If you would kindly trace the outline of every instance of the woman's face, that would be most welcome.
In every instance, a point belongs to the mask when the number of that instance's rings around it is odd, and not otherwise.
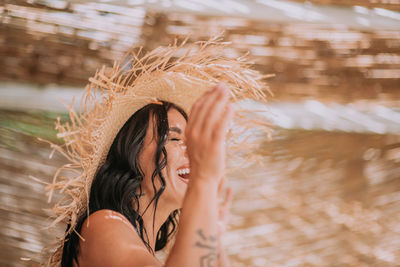
[[[168,111],[168,122],[169,126],[168,137],[165,146],[167,153],[167,165],[161,172],[165,179],[166,187],[160,198],[159,203],[167,203],[173,206],[173,209],[181,208],[188,181],[189,161],[186,152],[185,138],[184,134],[186,125],[186,121],[180,112],[173,108]],[[154,195],[153,183],[151,177],[155,169],[155,154],[158,141],[153,138],[154,129],[154,120],[151,120],[149,124],[141,153],[139,159],[139,163],[145,176],[142,185],[144,193],[153,197]],[[159,181],[159,177],[155,177],[154,182],[158,190],[162,184]]]

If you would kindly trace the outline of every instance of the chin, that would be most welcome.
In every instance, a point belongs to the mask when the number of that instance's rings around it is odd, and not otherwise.
[[[176,209],[180,209],[182,208],[185,195],[187,187],[186,183],[184,186],[185,187],[179,187],[179,190],[177,190],[173,193],[174,201],[176,204]]]
[[[162,197],[172,205],[174,210],[182,208],[184,199],[188,184],[188,179],[184,179],[184,178],[174,173],[173,175],[164,176],[166,179],[166,187],[164,193],[163,191]],[[171,173],[170,171],[169,174]]]
[[[185,195],[186,189],[185,187],[185,190],[180,191],[175,193],[174,195],[175,197],[175,201],[177,204],[177,209],[178,209],[182,208]]]

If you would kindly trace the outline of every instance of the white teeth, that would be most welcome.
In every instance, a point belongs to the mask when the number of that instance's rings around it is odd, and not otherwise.
[[[185,169],[181,169],[177,170],[177,174],[179,175],[183,175],[188,174],[190,173],[190,169],[188,168],[183,168]]]

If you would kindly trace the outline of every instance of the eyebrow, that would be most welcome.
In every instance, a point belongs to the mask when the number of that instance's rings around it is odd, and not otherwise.
[[[170,127],[169,130],[171,132],[175,132],[179,134],[183,133],[182,132],[182,130],[180,128],[176,127]]]

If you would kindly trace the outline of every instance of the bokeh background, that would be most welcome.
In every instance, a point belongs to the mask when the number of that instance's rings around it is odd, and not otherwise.
[[[226,51],[227,56],[236,57],[248,52],[258,70],[276,75],[268,81],[274,96],[268,106],[249,103],[276,126],[271,140],[261,135],[253,163],[236,171],[227,181],[235,193],[229,230],[225,242],[233,266],[400,266],[400,0],[313,0],[309,1],[245,0],[94,0],[90,1],[64,0],[2,0],[0,9],[0,266],[36,266],[39,260],[38,252],[53,241],[55,235],[64,231],[63,227],[50,231],[43,228],[51,222],[47,218],[50,206],[43,191],[43,185],[31,179],[29,175],[50,181],[57,166],[66,161],[58,153],[49,161],[50,147],[38,141],[37,136],[57,143],[53,122],[57,116],[67,120],[66,108],[60,102],[69,103],[74,95],[79,96],[88,80],[102,64],[111,64],[132,46],[142,46],[147,50],[171,43],[175,38],[190,35],[189,42],[208,39],[212,35],[224,32],[224,40],[232,42],[232,48]]]

